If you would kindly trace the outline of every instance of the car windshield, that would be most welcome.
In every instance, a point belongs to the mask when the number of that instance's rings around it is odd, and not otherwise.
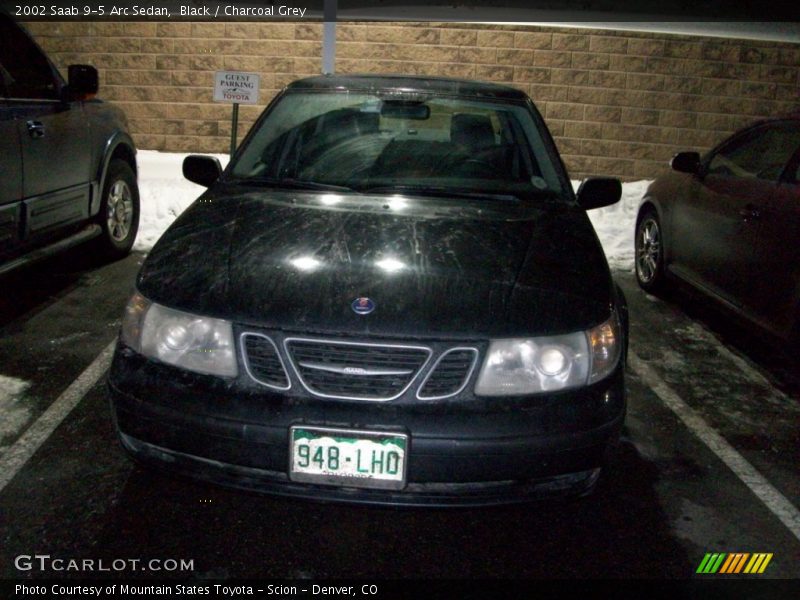
[[[554,157],[534,116],[525,104],[447,97],[416,93],[348,93],[332,92],[288,92],[272,107],[237,158],[230,171],[233,179],[268,185],[374,193],[390,193],[452,195],[511,201],[529,198],[569,198],[560,164]]]

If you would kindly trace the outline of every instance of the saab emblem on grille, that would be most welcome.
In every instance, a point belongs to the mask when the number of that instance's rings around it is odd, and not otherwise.
[[[369,314],[374,311],[375,307],[374,301],[369,298],[365,297],[356,298],[352,303],[351,307],[354,312],[360,315],[364,315]]]
[[[366,375],[369,373],[366,369],[358,367],[345,367],[342,371],[346,374],[361,375]]]

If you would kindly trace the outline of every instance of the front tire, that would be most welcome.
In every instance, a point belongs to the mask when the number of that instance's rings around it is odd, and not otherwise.
[[[131,250],[138,230],[140,211],[139,193],[135,175],[132,169],[125,161],[116,159],[110,162],[107,172],[103,189],[100,209],[97,220],[102,229],[102,234],[97,240],[97,248],[107,260],[115,260],[126,256]]]
[[[658,216],[652,208],[648,208],[641,213],[637,221],[635,243],[635,268],[637,281],[642,289],[651,294],[655,294],[663,290],[664,276],[664,252],[662,232]]]

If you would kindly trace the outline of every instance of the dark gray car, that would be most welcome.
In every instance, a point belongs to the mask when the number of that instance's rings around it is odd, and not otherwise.
[[[671,160],[672,171],[656,179],[647,190],[638,214],[636,234],[636,274],[641,287],[650,292],[659,292],[669,276],[686,282],[742,317],[781,338],[797,341],[800,337],[800,141],[800,115],[760,121],[734,134],[701,158],[697,152],[681,152]]]
[[[90,240],[106,258],[119,258],[130,251],[137,232],[139,217],[139,198],[136,180],[135,146],[127,130],[127,122],[121,110],[94,98],[98,85],[97,71],[89,65],[70,65],[68,83],[28,34],[7,15],[0,13],[0,180],[0,274],[54,253]]]

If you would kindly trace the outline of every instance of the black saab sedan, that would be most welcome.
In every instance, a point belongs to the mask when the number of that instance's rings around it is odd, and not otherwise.
[[[681,152],[671,160],[672,171],[657,179],[649,186],[639,210],[636,228],[636,275],[641,287],[654,294],[663,291],[668,280],[673,277],[688,283],[734,313],[779,338],[800,342],[800,115],[760,121],[734,134],[701,158],[697,152]]]
[[[485,504],[545,495],[588,493],[596,483],[606,447],[622,426],[626,406],[623,379],[627,318],[625,299],[615,285],[586,210],[618,201],[620,181],[600,178],[586,180],[576,195],[540,115],[525,94],[509,87],[458,80],[357,76],[320,76],[291,83],[266,109],[223,173],[214,158],[191,156],[184,162],[185,177],[210,188],[175,221],[145,260],[125,316],[108,383],[115,420],[123,447],[139,461],[226,485],[316,499],[419,505]]]

